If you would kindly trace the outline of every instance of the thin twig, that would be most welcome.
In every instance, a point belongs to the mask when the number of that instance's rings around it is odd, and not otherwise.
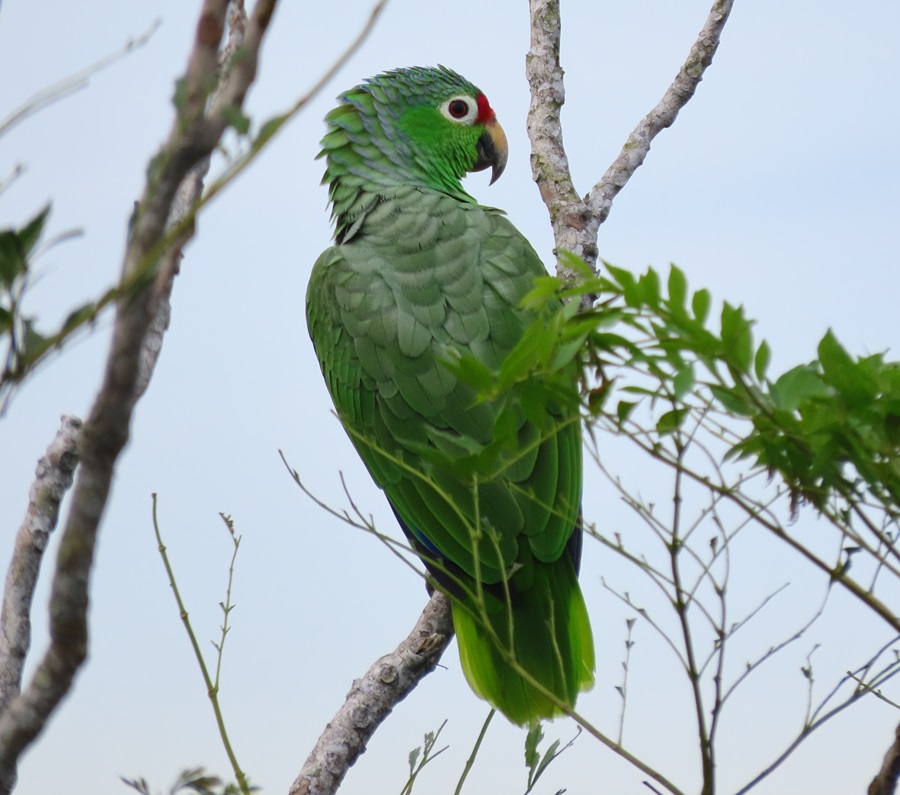
[[[680,553],[684,548],[680,532],[681,520],[684,445],[676,439],[676,459],[675,476],[673,492],[673,513],[669,551],[671,561],[674,592],[673,604],[679,620],[683,639],[687,664],[687,674],[689,678],[695,706],[699,744],[703,774],[702,795],[711,795],[715,787],[714,775],[715,771],[714,748],[710,743],[699,670],[696,661],[696,652],[691,625],[688,614],[690,603],[685,600],[685,592],[681,582]]]
[[[162,20],[157,18],[146,31],[136,38],[127,40],[124,46],[94,63],[65,78],[38,91],[21,105],[0,121],[0,136],[4,135],[17,124],[51,104],[78,90],[87,86],[91,77],[111,64],[147,43],[159,27]]]
[[[488,714],[483,724],[471,753],[467,760],[453,795],[460,795],[465,781],[469,773],[473,766],[479,750],[493,717],[496,713],[496,709],[491,709]]]
[[[230,614],[235,606],[231,601],[235,564],[240,547],[241,537],[235,534],[233,521],[230,517],[219,513],[228,530],[233,543],[233,552],[229,566],[228,579],[225,602],[220,604],[223,614],[223,622],[221,626],[221,635],[219,643],[212,643],[217,652],[217,659],[215,675],[213,686],[216,692],[218,692],[220,681],[221,669],[224,653],[224,647],[227,636],[230,630],[229,621]]]
[[[626,621],[626,627],[627,631],[625,645],[625,658],[622,664],[623,670],[622,684],[616,688],[619,691],[622,701],[619,719],[618,730],[617,743],[621,745],[623,741],[625,717],[627,704],[627,692],[628,678],[630,663],[631,650],[635,643],[632,639],[633,629],[636,619],[629,617]]]
[[[222,641],[218,648],[218,653],[215,683],[211,677],[197,639],[189,619],[189,614],[182,599],[168,556],[166,547],[162,539],[157,516],[157,496],[154,492],[152,496],[152,517],[155,535],[158,543],[158,547],[179,612],[180,617],[187,633],[202,675],[214,713],[220,737],[242,795],[251,795],[247,777],[240,766],[230,741],[218,697],[220,669],[224,639],[227,629],[223,627]],[[234,558],[239,548],[235,542],[234,554],[229,572],[228,597],[227,603],[230,607],[230,595]],[[226,627],[228,612],[226,609]]]

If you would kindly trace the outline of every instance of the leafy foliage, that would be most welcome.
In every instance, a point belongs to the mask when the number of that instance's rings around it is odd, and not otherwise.
[[[754,324],[741,306],[716,302],[707,290],[690,291],[684,272],[672,265],[665,277],[652,268],[637,274],[604,262],[603,274],[593,275],[579,259],[564,255],[562,264],[578,278],[540,278],[525,301],[540,316],[496,374],[460,356],[454,370],[487,400],[504,401],[508,411],[541,413],[558,401],[578,399],[596,462],[626,503],[664,546],[669,571],[626,547],[619,532],[608,536],[589,529],[597,539],[635,566],[663,592],[676,617],[671,631],[629,595],[603,584],[665,639],[684,671],[697,709],[699,747],[706,792],[716,786],[715,739],[724,705],[749,674],[799,637],[820,617],[832,585],[838,583],[900,634],[900,619],[891,607],[900,579],[900,365],[881,354],[853,357],[830,330],[819,343],[815,358],[781,374],[771,375],[772,350],[767,342],[754,339]],[[812,618],[724,681],[723,648],[781,589],[768,594],[740,621],[724,624],[729,576],[728,550],[736,533],[749,524],[767,529],[822,573],[825,598]],[[811,677],[806,720],[794,742],[741,790],[746,792],[777,768],[814,729],[900,672],[900,662],[889,653],[896,634],[814,707]],[[674,474],[674,515],[665,520],[607,469],[595,437],[602,432],[625,438]],[[795,534],[772,508],[782,498],[792,519],[807,505],[817,513],[817,536]],[[682,790],[628,752],[619,739],[618,744],[578,717],[582,727],[672,792]],[[530,787],[556,749],[539,755],[537,732],[525,747]],[[683,482],[694,482],[709,501],[689,520],[681,508]],[[739,509],[733,528],[723,527],[720,506],[726,503]],[[710,651],[699,649],[694,621],[714,636]],[[717,528],[705,545],[695,532],[707,518]],[[764,498],[748,484],[769,480]],[[837,530],[837,556],[833,548],[828,532]],[[493,443],[502,444],[502,427]]]
[[[7,338],[3,377],[16,378],[22,369],[22,362],[46,343],[46,339],[35,330],[33,318],[22,315],[21,300],[30,275],[32,259],[50,213],[51,206],[47,205],[20,229],[11,228],[0,231],[0,335]]]
[[[614,313],[640,336],[633,342],[595,334],[589,338],[589,353],[601,368],[613,365],[639,368],[658,381],[653,388],[638,394],[671,403],[672,409],[660,417],[657,429],[661,434],[681,427],[688,416],[689,398],[707,400],[706,406],[749,419],[751,426],[729,453],[781,476],[798,500],[805,500],[822,511],[833,498],[854,499],[866,489],[893,508],[900,503],[900,364],[886,361],[881,354],[859,358],[850,356],[830,330],[818,345],[818,358],[770,380],[767,375],[771,352],[767,342],[754,343],[751,322],[742,309],[723,302],[717,330],[708,323],[711,300],[705,289],[690,295],[684,275],[674,264],[670,269],[666,291],[661,289],[659,276],[651,268],[638,279],[626,271],[607,265],[611,278],[601,277],[584,282],[575,292],[591,291],[607,298],[594,314],[599,324]],[[702,370],[697,391],[691,394],[698,366]]]
[[[14,384],[18,383],[54,348],[58,346],[75,331],[95,319],[100,309],[112,301],[117,293],[111,289],[95,302],[89,302],[73,309],[56,330],[48,335],[37,330],[35,317],[23,313],[23,299],[33,277],[33,263],[40,251],[80,232],[66,232],[39,246],[44,239],[50,208],[49,204],[20,228],[0,230],[0,339],[5,345],[2,368],[0,368],[0,408]]]
[[[457,375],[479,390],[484,399],[506,399],[509,408],[539,417],[548,403],[579,399],[573,387],[572,367],[581,373],[581,396],[587,418],[607,417],[623,429],[636,406],[645,401],[658,412],[655,429],[660,436],[674,433],[699,411],[741,418],[747,423],[727,454],[782,478],[797,503],[808,502],[820,511],[847,510],[849,501],[858,501],[865,492],[876,498],[895,519],[900,501],[900,363],[887,361],[881,353],[855,359],[829,330],[818,346],[818,358],[773,378],[767,375],[772,352],[767,342],[754,342],[753,325],[742,307],[723,302],[717,323],[711,322],[712,297],[705,289],[690,293],[684,273],[672,264],[665,282],[652,267],[639,276],[605,262],[607,275],[591,275],[581,261],[568,255],[564,263],[582,276],[578,284],[549,276],[538,281],[525,303],[540,310],[540,319],[528,329],[500,371],[493,374],[472,358],[461,353],[451,365]],[[584,296],[601,297],[591,309],[578,311]]]

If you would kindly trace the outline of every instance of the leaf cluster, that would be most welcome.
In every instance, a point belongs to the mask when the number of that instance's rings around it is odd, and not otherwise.
[[[22,297],[31,276],[31,262],[50,213],[51,206],[47,205],[21,228],[10,228],[0,231],[0,336],[6,337],[6,352],[4,358],[3,378],[18,379],[24,370],[23,362],[45,343],[45,339],[34,329],[34,318],[22,314]]]
[[[24,296],[34,277],[34,263],[37,256],[50,245],[80,233],[76,231],[64,233],[42,244],[51,208],[49,203],[21,227],[0,230],[0,340],[5,348],[0,376],[0,406],[14,384],[19,382],[54,348],[62,344],[73,332],[94,320],[101,308],[111,302],[116,294],[112,289],[95,302],[88,302],[73,309],[56,330],[48,334],[38,331],[35,317],[24,313],[23,306]]]
[[[533,312],[534,318],[497,370],[493,370],[468,349],[447,348],[444,364],[458,379],[474,389],[477,402],[491,402],[494,408],[494,424],[490,442],[484,444],[452,435],[452,440],[462,448],[452,465],[462,477],[498,471],[509,464],[510,459],[523,454],[522,428],[526,422],[543,437],[559,430],[562,425],[578,420],[580,401],[579,380],[582,367],[580,359],[587,339],[594,327],[594,319],[580,316],[576,302],[562,304],[559,300],[556,281],[549,278],[538,280],[535,290],[527,299],[525,307]],[[438,451],[436,463],[447,464],[448,449],[446,445]],[[424,447],[420,453],[426,457],[434,454]]]
[[[552,276],[540,280],[526,300],[527,305],[541,308],[541,317],[524,336],[509,364],[491,382],[481,372],[473,382],[496,393],[505,389],[533,397],[564,394],[568,364],[580,366],[583,406],[589,420],[604,416],[623,427],[637,405],[645,401],[658,410],[655,429],[660,436],[676,432],[696,411],[714,412],[738,421],[740,438],[732,445],[727,457],[750,460],[753,465],[781,477],[796,501],[806,501],[822,511],[831,499],[857,499],[866,491],[895,513],[900,501],[900,364],[878,354],[854,358],[830,330],[819,343],[816,358],[772,378],[768,373],[772,353],[767,341],[754,341],[753,324],[742,307],[723,302],[715,318],[709,290],[690,291],[684,273],[672,264],[665,280],[651,267],[639,275],[604,262],[605,273],[594,276],[580,260],[569,254],[564,263],[581,276],[577,284]],[[585,311],[577,311],[584,296],[599,296],[599,301]],[[462,377],[476,370],[468,362]]]

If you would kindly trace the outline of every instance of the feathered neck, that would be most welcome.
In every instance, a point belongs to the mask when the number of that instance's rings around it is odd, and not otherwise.
[[[385,73],[341,95],[338,106],[324,117],[328,127],[319,156],[327,161],[322,183],[329,185],[329,197],[337,242],[347,241],[358,231],[367,214],[377,203],[393,198],[399,189],[411,188],[442,192],[468,204],[476,202],[462,187],[461,178],[471,164],[451,159],[439,160],[431,156],[427,148],[406,132],[400,115],[423,99],[416,78],[421,70],[411,69]],[[449,91],[464,89],[477,90],[467,84],[460,85],[461,78],[450,70],[441,69],[429,71],[429,80],[436,73],[445,79]]]

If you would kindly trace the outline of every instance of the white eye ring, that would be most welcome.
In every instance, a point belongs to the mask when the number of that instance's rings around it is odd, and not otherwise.
[[[452,97],[444,102],[440,107],[440,111],[446,118],[452,122],[463,125],[471,126],[474,122],[478,115],[478,104],[473,98],[466,95],[460,95]]]

